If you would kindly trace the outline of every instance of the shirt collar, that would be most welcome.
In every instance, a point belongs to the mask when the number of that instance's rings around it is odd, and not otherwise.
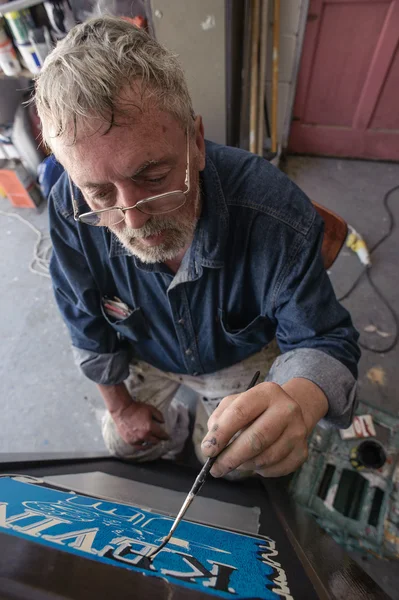
[[[217,169],[207,154],[205,169],[200,175],[200,181],[202,201],[202,208],[201,215],[196,228],[193,241],[185,256],[184,265],[188,272],[191,280],[198,271],[198,264],[210,268],[221,268],[224,263],[224,255],[228,232],[229,215]],[[109,253],[110,258],[126,255],[132,256],[130,252],[124,247],[115,235],[111,233],[111,237]],[[159,263],[151,264],[144,263],[137,258],[133,256],[136,267],[142,270],[153,272],[170,272],[165,266]]]

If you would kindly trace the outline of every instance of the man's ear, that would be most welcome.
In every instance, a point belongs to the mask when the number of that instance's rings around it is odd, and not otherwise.
[[[195,119],[194,125],[195,129],[195,139],[197,150],[198,169],[201,171],[205,169],[205,153],[206,155],[205,149],[204,128],[202,118],[200,115],[197,115]]]

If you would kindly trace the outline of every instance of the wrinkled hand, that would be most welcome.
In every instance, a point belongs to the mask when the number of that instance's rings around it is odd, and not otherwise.
[[[237,468],[254,471],[265,477],[276,477],[286,475],[294,471],[307,459],[308,453],[307,439],[311,430],[327,410],[328,406],[325,396],[318,387],[307,380],[303,392],[312,385],[311,392],[315,387],[315,400],[321,404],[314,413],[317,415],[312,423],[308,418],[306,423],[300,403],[291,396],[287,391],[277,384],[268,382],[262,383],[241,394],[225,397],[211,416],[208,422],[208,433],[202,443],[202,451],[207,457],[219,454],[227,445],[233,436],[240,433],[216,461],[211,471],[215,477],[220,477]]]
[[[164,421],[162,413],[157,409],[150,405],[133,401],[130,405],[111,414],[119,433],[124,441],[133,446],[142,446],[144,441],[149,445],[153,445],[157,444],[162,440],[166,440],[170,438],[161,425]]]

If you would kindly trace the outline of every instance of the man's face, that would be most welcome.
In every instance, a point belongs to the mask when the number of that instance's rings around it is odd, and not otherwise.
[[[184,185],[187,162],[187,142],[186,133],[173,117],[165,112],[153,109],[136,115],[131,125],[114,126],[103,136],[106,127],[99,123],[96,132],[94,124],[79,132],[77,144],[71,145],[69,139],[55,138],[53,145],[56,156],[66,169],[74,183],[79,187],[90,209],[97,210],[115,206],[128,207],[134,206],[138,201],[162,193],[185,189]],[[173,259],[191,242],[200,211],[199,171],[204,168],[204,140],[201,120],[199,116],[195,123],[195,136],[190,137],[190,191],[187,195],[187,201],[182,207],[170,213],[157,215],[146,215],[135,209],[125,212],[125,221],[112,226],[111,229],[127,249],[145,263],[162,262]]]

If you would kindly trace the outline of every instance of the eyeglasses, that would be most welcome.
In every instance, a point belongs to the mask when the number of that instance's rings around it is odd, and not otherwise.
[[[187,145],[186,152],[186,158],[185,191],[177,190],[149,197],[139,201],[134,206],[128,207],[119,207],[119,206],[87,212],[80,215],[78,205],[74,195],[72,182],[69,177],[69,183],[74,215],[74,220],[93,226],[100,226],[111,227],[124,221],[126,211],[136,209],[142,213],[150,215],[170,213],[182,207],[187,202],[187,196],[190,191],[190,171],[189,148],[189,133],[187,129],[186,134]]]

